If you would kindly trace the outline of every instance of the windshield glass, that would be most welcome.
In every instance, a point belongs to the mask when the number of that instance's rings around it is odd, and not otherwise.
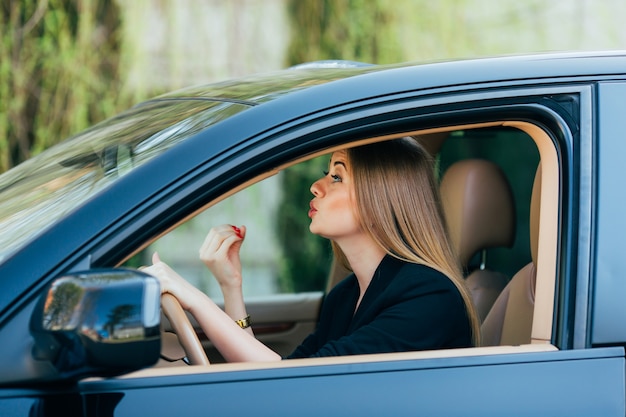
[[[294,91],[375,70],[376,66],[356,68],[351,64],[344,68],[313,65],[302,69],[284,71],[280,73],[259,75],[176,91],[138,105],[116,117],[103,122],[32,158],[0,176],[0,262],[40,232],[125,174],[185,139],[216,123],[252,106],[267,102]]]
[[[190,136],[249,107],[242,104],[204,99],[172,100],[160,99],[137,106],[118,116],[81,133],[27,161],[0,176],[0,261],[66,214],[125,174]]]

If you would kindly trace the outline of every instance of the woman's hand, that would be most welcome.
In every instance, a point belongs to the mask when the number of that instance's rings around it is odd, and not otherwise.
[[[183,278],[165,263],[160,260],[158,253],[154,253],[152,259],[153,265],[140,268],[142,271],[154,276],[159,280],[161,288],[161,293],[169,293],[176,297],[184,310],[189,310],[193,304],[192,297],[199,291],[192,285]]]
[[[251,327],[243,330],[233,321],[247,316],[243,300],[239,294],[234,302],[225,297],[225,305],[232,305],[226,307],[226,311],[221,310],[210,298],[185,280],[160,259],[156,252],[152,259],[153,265],[140,268],[141,270],[154,276],[160,281],[162,293],[170,293],[176,297],[183,308],[191,313],[204,332],[227,361],[278,361],[282,358],[266,346],[254,338]],[[207,250],[209,261],[212,265],[216,263],[223,266],[221,260],[228,264],[228,255],[225,260],[217,256],[220,250],[212,251],[213,244],[209,243]],[[219,230],[213,233],[216,241],[223,243],[216,246],[229,252],[233,245],[225,242],[233,237],[219,237]],[[241,237],[237,237],[239,246],[246,230],[244,228]],[[239,259],[237,247],[233,257],[237,262]],[[214,240],[207,238],[208,242]],[[212,259],[215,254],[217,259]]]
[[[242,270],[240,258],[240,248],[246,233],[246,226],[237,227],[230,225],[221,225],[211,229],[199,251],[200,258],[213,274],[223,291],[235,288],[241,288],[242,284]]]

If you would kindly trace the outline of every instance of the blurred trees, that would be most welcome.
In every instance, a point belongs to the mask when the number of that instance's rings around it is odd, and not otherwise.
[[[0,171],[4,171],[57,142],[129,106],[119,94],[120,82],[118,74],[121,25],[119,10],[113,0],[3,0],[0,10]]]
[[[403,60],[400,40],[397,35],[397,29],[394,2],[382,0],[321,0],[317,1],[288,0],[288,9],[292,24],[292,34],[287,56],[288,65],[292,65],[317,60],[333,59],[352,60],[378,64],[393,63]]]

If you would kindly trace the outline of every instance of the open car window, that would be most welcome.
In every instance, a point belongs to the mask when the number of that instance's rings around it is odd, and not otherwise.
[[[224,298],[217,282],[199,258],[199,250],[211,228],[222,224],[243,225],[247,228],[245,240],[240,251],[242,266],[244,296],[256,336],[282,356],[290,354],[315,327],[332,263],[332,255],[329,241],[309,232],[307,214],[311,198],[310,185],[322,175],[328,164],[328,155],[323,155],[288,167],[278,173],[253,184],[222,200],[162,236],[126,262],[126,266],[135,267],[151,264],[152,253],[159,253],[160,258],[195,286],[203,291],[221,306]],[[225,362],[220,353],[199,333],[211,363]],[[166,329],[170,330],[166,317]],[[192,316],[191,321],[197,326]]]
[[[311,195],[309,185],[320,176],[327,163],[328,154],[321,154],[310,160],[289,165],[277,175],[266,178],[213,205],[160,238],[130,260],[130,264],[146,264],[155,251],[178,272],[219,302],[221,294],[215,281],[198,257],[198,250],[210,227],[226,223],[247,226],[248,233],[242,249],[244,291],[257,337],[282,355],[287,355],[314,328],[324,291],[344,277],[349,272],[335,267],[328,242],[309,233],[306,212]],[[541,230],[536,244],[542,246],[541,257],[535,264],[537,270],[536,295],[529,314],[528,333],[519,344],[526,345],[538,342],[551,350],[552,305],[554,298],[556,246],[556,221],[558,202],[558,170],[553,146],[545,132],[533,124],[516,122],[502,122],[427,131],[412,131],[405,134],[418,138],[436,159],[436,175],[440,183],[451,168],[469,161],[486,161],[498,168],[511,190],[513,221],[513,237],[505,244],[492,244],[476,250],[463,266],[466,274],[484,270],[496,271],[509,282],[517,272],[533,262],[531,254],[531,200],[536,171],[540,161],[544,166],[542,179]],[[206,338],[203,343],[212,363],[224,362]],[[300,272],[314,267],[303,267],[303,261],[319,267],[309,276]],[[482,347],[481,352],[499,353],[497,346],[494,351]],[[452,355],[469,355],[466,348]],[[429,354],[415,352],[416,357]]]

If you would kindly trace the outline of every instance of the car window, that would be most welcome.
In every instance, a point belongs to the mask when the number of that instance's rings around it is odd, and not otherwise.
[[[502,171],[505,179],[511,189],[515,220],[514,238],[512,243],[507,246],[501,245],[488,248],[484,254],[477,253],[471,261],[470,269],[479,268],[481,263],[487,262],[489,267],[502,272],[509,278],[530,261],[529,218],[530,214],[529,207],[535,171],[539,162],[539,153],[537,147],[530,136],[518,128],[494,128],[459,130],[452,132],[446,139],[442,146],[438,156],[439,160],[439,175],[443,175],[451,166],[460,161],[474,159],[490,161]]]
[[[249,229],[241,253],[244,281],[244,296],[251,297],[325,290],[331,273],[332,257],[329,241],[309,233],[307,212],[311,194],[309,189],[312,182],[321,176],[328,163],[328,156],[324,155],[289,167],[276,175],[254,184],[212,206],[160,238],[127,262],[128,267],[150,264],[153,252],[158,252],[161,258],[188,280],[213,298],[219,300],[222,296],[219,287],[208,270],[199,259],[198,251],[211,227],[223,224],[244,225]],[[433,147],[433,139],[427,135],[420,137],[425,145],[433,148],[436,161],[436,176],[440,178],[455,162],[471,159],[489,160],[502,169],[513,193],[516,229],[514,242],[509,246],[490,247],[483,253],[478,251],[472,259],[470,268],[478,268],[484,257],[488,259],[489,267],[502,272],[509,278],[518,270],[530,261],[529,238],[529,204],[534,173],[539,160],[537,148],[530,136],[519,129],[509,128],[485,128],[479,129],[456,130],[436,139],[439,143]],[[346,270],[340,270],[337,276],[331,278],[333,284],[345,276]]]
[[[243,289],[245,298],[281,294],[324,291],[332,259],[329,241],[309,232],[308,228],[309,220],[307,214],[312,196],[309,189],[312,183],[321,176],[328,163],[328,156],[322,156],[292,166],[271,177],[254,184],[219,202],[160,238],[126,263],[129,267],[149,264],[153,253],[158,252],[161,258],[194,285],[216,300],[222,297],[219,287],[206,266],[200,261],[198,251],[211,228],[222,224],[245,225],[248,231],[240,252],[244,279]]]
[[[131,266],[150,263],[151,254],[158,251],[161,258],[187,279],[217,301],[222,297],[220,289],[198,257],[198,250],[210,228],[220,224],[244,225],[249,229],[241,252],[244,278],[244,294],[261,326],[255,329],[255,336],[282,355],[287,355],[314,327],[320,298],[308,318],[308,325],[299,330],[290,322],[298,309],[293,304],[275,308],[276,297],[255,307],[254,299],[278,294],[289,295],[326,290],[329,277],[331,284],[345,276],[346,271],[340,271],[338,276],[333,276],[331,251],[327,241],[308,232],[308,203],[311,198],[309,185],[320,176],[328,163],[328,154],[294,165],[219,202],[160,238],[126,263]],[[556,158],[546,133],[542,129],[520,122],[507,127],[497,124],[446,131],[438,138],[429,133],[410,132],[429,148],[436,160],[436,174],[439,179],[456,163],[471,160],[486,160],[498,166],[511,187],[515,208],[515,238],[512,244],[486,248],[486,252],[477,251],[467,271],[486,268],[505,275],[508,281],[522,268],[531,262],[529,222],[530,202],[535,174],[540,159],[549,161],[552,186],[546,206],[547,219],[555,215],[558,204]],[[550,328],[553,314],[544,308],[554,300],[554,268],[556,246],[549,242],[550,246],[542,254],[541,274],[537,278],[537,293],[541,292],[541,306],[534,311],[531,305],[529,324],[538,319],[544,328]],[[212,364],[223,361],[207,339],[203,343]],[[547,220],[541,234],[555,239],[556,233]],[[274,310],[278,315],[264,321],[263,310]],[[549,345],[550,333],[541,338]],[[522,345],[532,342],[530,337]],[[472,353],[458,352],[460,356]]]

